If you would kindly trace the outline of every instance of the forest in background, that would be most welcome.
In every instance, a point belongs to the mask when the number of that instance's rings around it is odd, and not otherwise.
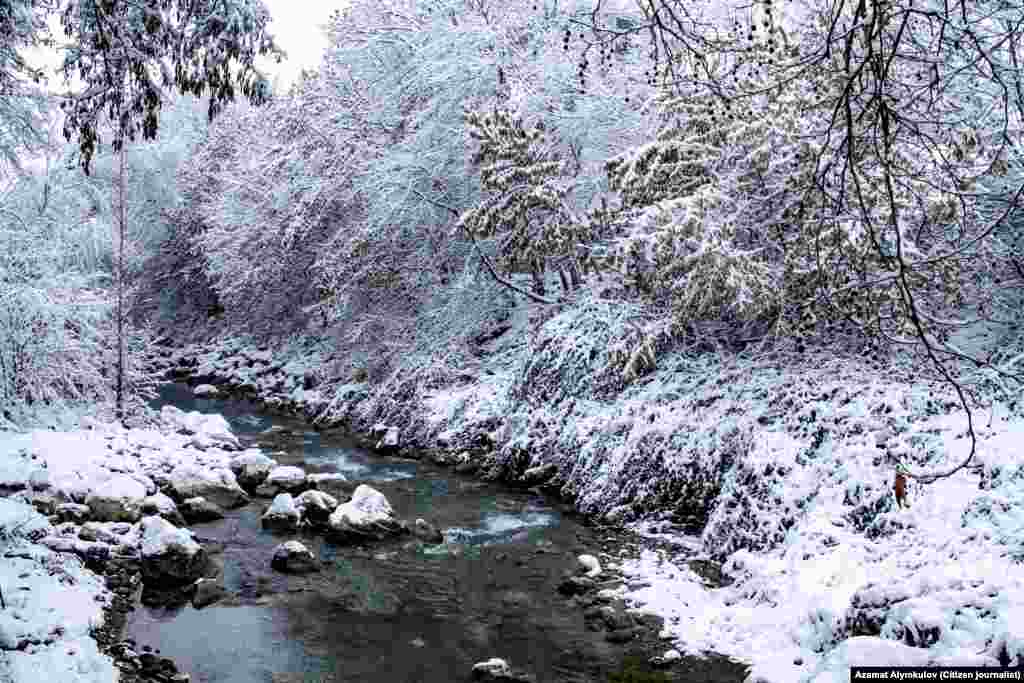
[[[611,329],[606,373],[619,388],[652,371],[666,349],[730,355],[826,348],[837,354],[910,355],[922,374],[954,388],[964,406],[1019,395],[1024,344],[1020,323],[1023,278],[1021,132],[1024,104],[1019,37],[1024,11],[1014,3],[892,0],[762,1],[747,3],[487,1],[355,2],[330,18],[324,61],[285,92],[269,96],[242,68],[237,88],[250,102],[235,102],[230,71],[180,72],[158,89],[159,51],[131,66],[132,50],[172,24],[157,2],[148,14],[116,13],[119,3],[74,2],[79,38],[91,37],[95,50],[71,51],[79,79],[112,64],[124,67],[108,99],[83,110],[90,100],[45,91],[19,62],[17,48],[42,36],[38,4],[4,0],[0,31],[5,37],[0,124],[3,171],[0,328],[0,398],[9,424],[24,419],[26,406],[80,399],[109,404],[115,374],[112,283],[125,284],[133,359],[158,335],[247,334],[269,342],[301,335],[322,336],[351,351],[352,377],[384,382],[399,376],[436,386],[456,376],[469,357],[463,343],[523,302],[538,309],[537,320],[600,301],[598,325]],[[261,2],[208,3],[205,30],[263,31]],[[121,43],[89,28],[89,6],[119,17]],[[118,154],[125,140],[125,239],[118,241]],[[196,48],[197,65],[232,56],[214,41]],[[128,393],[141,393],[150,380],[137,362]],[[124,244],[124,278],[117,276],[118,248]]]

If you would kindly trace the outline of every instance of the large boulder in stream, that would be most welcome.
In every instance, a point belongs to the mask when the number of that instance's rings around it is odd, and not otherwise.
[[[158,491],[156,494],[149,496],[142,501],[141,510],[143,515],[157,515],[165,519],[175,526],[185,526],[185,520],[172,499],[168,496]]]
[[[226,450],[240,450],[241,447],[236,436],[231,432],[230,425],[222,415],[216,414],[203,414],[196,411],[186,412],[173,406],[166,405],[161,408],[161,419],[163,423],[178,433],[193,436],[193,445],[203,448],[210,447],[216,447]]]
[[[261,524],[263,528],[281,531],[291,531],[297,529],[300,519],[300,513],[291,494],[287,493],[280,493],[274,498],[273,502],[261,518]]]
[[[243,506],[249,502],[249,497],[239,485],[233,473],[229,469],[217,468],[209,469],[196,464],[181,464],[174,468],[168,476],[167,481],[168,493],[174,498],[181,501],[196,497],[201,497],[221,507],[230,509]]]
[[[368,539],[379,540],[406,532],[407,528],[394,515],[392,508],[383,494],[369,486],[361,484],[355,490],[350,501],[338,506],[330,516],[328,522],[329,533],[336,539],[355,542]]]
[[[246,451],[231,459],[229,466],[236,477],[238,483],[243,489],[252,490],[264,483],[268,476],[278,465],[277,461],[262,453],[255,451]]]
[[[195,497],[183,501],[180,507],[180,511],[189,525],[194,524],[216,521],[224,518],[224,510],[214,503],[202,497]]]
[[[200,384],[193,389],[193,395],[199,398],[212,398],[220,396],[220,391],[214,386],[210,384]]]
[[[178,529],[164,519],[158,516],[149,516],[141,520],[141,571],[144,583],[160,588],[168,588],[184,585],[193,582],[202,575],[207,566],[207,557],[205,551],[194,539],[191,533],[186,529]]]
[[[311,527],[318,528],[326,526],[331,514],[339,505],[337,498],[321,491],[307,490],[297,497],[295,501],[302,523]]]
[[[306,485],[306,473],[302,468],[295,466],[277,466],[270,471],[261,488],[267,490],[274,490],[275,494],[283,491],[296,494],[302,491]]]
[[[142,502],[147,496],[146,486],[134,478],[124,474],[117,474],[95,488],[87,497],[85,503],[90,509],[92,519],[100,521],[123,522],[134,522],[140,519]]]

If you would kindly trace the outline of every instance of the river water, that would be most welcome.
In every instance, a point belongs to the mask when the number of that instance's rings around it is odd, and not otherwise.
[[[346,438],[315,433],[299,420],[269,414],[242,399],[195,399],[184,385],[166,385],[157,403],[224,415],[245,446],[258,445],[282,463],[300,465],[310,472],[342,472],[354,483],[366,483],[383,492],[401,519],[425,518],[445,531],[445,544],[430,547],[408,537],[369,546],[338,546],[305,532],[281,534],[262,530],[258,519],[269,501],[258,499],[246,507],[228,512],[224,520],[192,526],[220,563],[228,598],[202,609],[139,607],[129,615],[124,635],[160,650],[198,683],[370,682],[437,683],[468,680],[473,663],[500,656],[517,669],[533,674],[539,683],[608,681],[630,646],[606,642],[603,631],[588,630],[581,611],[555,590],[565,571],[575,569],[575,556],[583,552],[596,553],[614,539],[587,526],[559,501],[500,485],[480,482],[426,462],[384,457],[363,450]],[[287,576],[269,568],[273,547],[292,538],[299,539],[325,562],[323,571],[307,576]],[[740,667],[721,661],[699,677],[672,677],[677,680],[736,682],[743,679]]]

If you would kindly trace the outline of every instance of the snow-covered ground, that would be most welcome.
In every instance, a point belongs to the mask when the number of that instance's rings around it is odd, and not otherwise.
[[[6,608],[0,611],[0,680],[4,683],[23,683],[49,681],[76,683],[110,683],[117,678],[112,660],[99,652],[90,631],[102,624],[104,606],[112,598],[101,578],[84,568],[76,558],[54,552],[28,539],[50,528],[47,519],[23,503],[0,499],[0,588],[3,592]]]
[[[980,471],[964,470],[928,485],[912,484],[908,509],[895,507],[891,491],[894,456],[916,472],[939,471],[961,462],[970,451],[965,414],[930,396],[928,387],[878,381],[858,388],[840,373],[824,386],[802,383],[808,398],[789,408],[797,418],[818,411],[817,422],[828,426],[827,436],[815,449],[796,427],[797,420],[749,429],[753,439],[735,466],[726,473],[702,537],[686,536],[657,521],[636,522],[634,529],[679,549],[616,558],[636,589],[621,588],[618,594],[640,609],[666,618],[664,637],[683,653],[715,651],[752,664],[748,683],[838,683],[848,681],[850,665],[894,666],[937,665],[992,666],[1024,664],[1024,439],[1024,421],[1001,405],[975,413]],[[724,559],[722,570],[732,585],[711,587],[686,564],[686,559]],[[773,410],[772,405],[756,401],[743,405],[750,420]],[[815,401],[812,394],[831,395],[839,387],[849,401]],[[709,426],[726,417],[720,411],[704,418]],[[745,547],[759,532],[763,540],[758,550]]]
[[[439,391],[423,402],[429,422],[446,425],[438,440],[446,443],[475,420],[497,416],[494,454],[485,458],[513,473],[554,461],[562,493],[573,497],[581,510],[624,523],[668,549],[608,558],[631,580],[616,593],[638,608],[666,618],[665,642],[688,654],[715,651],[752,665],[748,683],[845,683],[851,665],[1024,665],[1024,424],[1019,403],[996,403],[972,413],[979,441],[972,467],[925,486],[910,480],[909,509],[896,507],[892,487],[897,463],[918,474],[950,470],[970,453],[966,416],[947,387],[925,379],[906,363],[816,356],[719,361],[714,356],[670,355],[659,359],[658,370],[610,399],[597,397],[591,361],[610,341],[570,320],[558,334],[534,338],[550,359],[510,401],[510,376],[496,372],[484,382]],[[730,585],[713,587],[689,567],[691,559],[717,562]],[[522,377],[539,364],[537,357],[526,357]]]
[[[201,465],[207,469],[227,467],[234,453],[220,447],[238,448],[224,418],[164,409],[160,426],[150,429],[127,429],[87,419],[82,428],[68,431],[0,432],[0,486],[21,490],[0,501],[0,582],[6,609],[0,609],[0,683],[38,683],[46,680],[67,683],[110,683],[118,679],[112,659],[101,653],[90,632],[103,624],[103,609],[113,598],[102,577],[86,569],[75,554],[64,551],[100,548],[117,552],[139,545],[138,525],[90,522],[87,526],[97,540],[69,536],[82,530],[71,524],[54,525],[25,500],[40,494],[45,504],[86,503],[95,511],[118,512],[139,518],[141,498],[157,492],[154,480],[171,474],[177,467]]]
[[[556,316],[533,333],[529,344],[499,344],[483,357],[476,381],[404,392],[405,398],[383,398],[367,385],[324,386],[316,393],[358,425],[401,403],[391,416],[413,416],[402,432],[437,451],[475,459],[484,475],[522,482],[524,473],[555,464],[557,473],[546,485],[573,500],[581,511],[626,524],[677,549],[605,558],[631,578],[618,593],[638,608],[664,616],[666,645],[687,653],[718,652],[751,664],[749,683],[828,683],[848,680],[850,664],[1024,665],[1024,422],[1021,403],[995,403],[972,414],[979,441],[973,467],[926,485],[911,480],[907,509],[897,508],[891,488],[897,463],[917,473],[947,471],[970,452],[966,418],[951,392],[904,364],[809,353],[720,360],[712,354],[670,353],[658,358],[658,368],[623,389],[607,390],[615,376],[601,369],[617,334],[597,310]],[[720,569],[728,585],[714,587],[689,568],[693,560],[707,561]]]

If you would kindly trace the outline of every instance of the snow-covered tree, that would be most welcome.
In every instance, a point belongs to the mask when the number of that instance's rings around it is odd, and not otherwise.
[[[774,183],[780,201],[768,201],[759,184],[734,184],[744,176],[727,162],[741,150],[735,145],[671,150],[664,142],[648,147],[651,168],[662,168],[657,179],[643,163],[611,169],[630,201],[646,195],[658,202],[663,182],[687,197],[711,193],[701,206],[730,205],[729,216],[743,217],[747,207],[758,208],[738,228],[764,229],[771,238],[768,250],[742,256],[747,263],[773,264],[772,248],[783,250],[779,331],[798,332],[816,320],[827,324],[844,320],[885,344],[917,350],[965,397],[967,375],[976,365],[1006,380],[1022,380],[1020,357],[998,366],[957,344],[953,338],[973,326],[991,323],[982,301],[990,288],[976,285],[1010,265],[994,242],[998,226],[1014,218],[1024,188],[1006,175],[1022,123],[1020,9],[1010,4],[858,0],[785,9],[763,0],[751,7],[726,5],[706,13],[678,0],[640,4],[645,20],[627,28],[590,21],[593,31],[607,38],[646,37],[655,78],[668,97],[681,95],[712,112],[713,123],[751,130],[744,144],[758,173],[787,169],[798,183]],[[763,132],[779,125],[791,131],[786,142]],[[758,161],[756,150],[767,144],[767,167]],[[705,114],[691,110],[676,112],[690,121]],[[736,306],[744,302],[737,289],[729,297]],[[710,152],[718,164],[697,160]],[[693,215],[692,199],[686,199],[686,215]],[[777,105],[789,100],[788,116]],[[783,229],[773,236],[773,223]]]
[[[83,168],[87,170],[100,138],[104,115],[112,122],[116,148],[125,140],[154,139],[159,127],[159,114],[170,90],[207,97],[208,114],[211,119],[238,93],[257,105],[270,98],[270,82],[254,67],[257,55],[283,55],[268,32],[269,13],[261,0],[212,0],[132,3],[120,1],[68,0],[60,8],[61,23],[69,42],[63,46],[63,71],[67,80],[81,82],[81,88],[65,94],[65,136],[79,140]]]
[[[507,271],[525,263],[534,277],[534,291],[541,296],[545,295],[544,278],[549,260],[569,274],[562,272],[563,288],[569,290],[567,277],[578,287],[577,247],[589,241],[587,226],[575,214],[565,198],[572,188],[566,173],[566,164],[555,147],[547,141],[542,127],[525,127],[521,121],[503,109],[492,112],[470,111],[466,118],[470,137],[479,142],[474,161],[479,164],[483,196],[480,203],[462,214],[459,223],[473,238],[497,238],[499,255]]]

